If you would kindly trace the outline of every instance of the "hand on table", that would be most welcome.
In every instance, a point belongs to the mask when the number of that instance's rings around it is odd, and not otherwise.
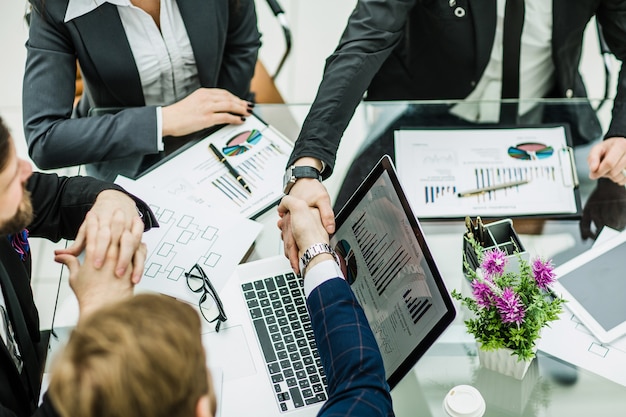
[[[607,178],[620,185],[626,185],[626,138],[622,137],[612,137],[604,140],[592,148],[587,159],[590,172],[590,179]]]
[[[296,273],[300,273],[298,259],[308,247],[316,243],[329,243],[329,235],[322,224],[319,209],[310,207],[307,201],[295,197],[291,195],[288,195],[283,197],[278,207],[280,218],[278,222],[278,226],[282,231],[283,241],[287,232],[292,239],[294,245],[290,247],[290,252],[288,256],[292,267]],[[292,259],[295,258],[295,265]]]
[[[130,277],[133,283],[138,283],[142,276],[145,259],[145,254],[138,250],[142,245],[141,241],[144,229],[144,224],[139,216],[134,200],[124,193],[116,190],[105,190],[100,193],[80,228],[73,244],[69,248],[56,250],[55,255],[70,255],[76,258],[84,249],[86,253],[85,262],[93,262],[90,266],[97,270],[101,268],[109,256],[109,250],[111,246],[119,247],[119,252],[116,256],[117,263],[113,271],[117,277],[125,276],[132,261],[132,273]]]
[[[310,207],[318,210],[318,218],[320,222],[320,226],[329,235],[335,233],[335,220],[328,193],[326,189],[322,183],[316,179],[301,178],[294,184],[289,193],[289,196],[302,201]],[[292,222],[289,209],[282,209],[279,205],[279,215],[281,218],[278,223],[284,244],[284,252],[294,270],[299,271],[298,251],[305,250],[308,246],[303,247],[297,243],[298,241],[293,230]]]
[[[605,178],[600,178],[594,190],[585,204],[580,224],[581,238],[586,239],[590,238],[596,239],[597,235],[605,225],[621,232],[626,226],[626,188],[611,181]],[[592,230],[592,221],[596,230]]]
[[[222,124],[243,124],[244,118],[251,115],[253,105],[249,102],[241,99],[226,90],[214,88],[200,88],[176,103],[162,108],[162,136],[183,136],[203,129]]]

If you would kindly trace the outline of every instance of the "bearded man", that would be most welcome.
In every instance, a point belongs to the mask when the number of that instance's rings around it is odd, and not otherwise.
[[[78,300],[81,318],[103,305],[131,295],[134,284],[138,282],[142,274],[146,253],[145,245],[141,243],[142,232],[158,224],[152,212],[144,202],[126,193],[118,186],[86,177],[62,177],[52,174],[33,173],[30,162],[19,158],[8,129],[0,117],[0,417],[31,416],[37,409],[48,338],[39,330],[39,319],[30,285],[31,273],[31,253],[28,241],[29,236],[46,238],[55,242],[61,239],[73,239],[74,243],[69,248],[55,251],[55,260],[68,266],[70,273],[70,284]],[[77,257],[84,250],[85,258],[81,265]]]

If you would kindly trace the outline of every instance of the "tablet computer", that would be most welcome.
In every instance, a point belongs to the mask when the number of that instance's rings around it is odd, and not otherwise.
[[[593,247],[584,253],[556,268],[555,272],[557,279],[553,287],[555,292],[561,294],[567,301],[566,306],[587,328],[601,343],[608,343],[626,334],[626,230],[613,238]]]

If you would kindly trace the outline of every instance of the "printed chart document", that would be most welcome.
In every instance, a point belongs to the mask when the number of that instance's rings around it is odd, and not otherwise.
[[[177,199],[189,200],[211,207],[216,207],[240,214],[249,218],[255,218],[282,198],[282,181],[287,161],[293,147],[292,143],[274,129],[256,117],[251,115],[242,125],[227,125],[220,129],[138,178],[137,182],[142,185],[156,188]],[[219,160],[208,144],[213,144],[214,147],[241,178],[237,178],[225,163]],[[249,192],[241,183],[249,185]]]
[[[427,129],[419,130],[400,130],[395,132],[395,147],[396,165],[401,181],[416,215],[420,218],[462,218],[466,216],[496,217],[538,215],[576,217],[580,212],[580,199],[571,148],[567,146],[567,131],[564,125],[534,128]]]
[[[160,226],[144,233],[143,240],[148,249],[144,274],[137,288],[163,293],[193,304],[197,305],[201,294],[192,292],[187,285],[185,274],[197,263],[201,266],[217,291],[221,290],[262,229],[262,225],[239,214],[188,202],[181,199],[174,199],[166,194],[151,188],[145,188],[137,182],[118,176],[116,183],[148,203],[158,220]]]
[[[542,330],[542,336],[537,347],[542,351],[597,374],[621,385],[626,386],[626,336],[621,337],[609,343],[602,343],[596,338],[591,333],[572,312],[566,302],[561,318]],[[622,238],[625,232],[618,233],[617,231],[605,227],[600,234],[594,244],[594,248],[609,241]],[[559,268],[554,271],[558,272]]]

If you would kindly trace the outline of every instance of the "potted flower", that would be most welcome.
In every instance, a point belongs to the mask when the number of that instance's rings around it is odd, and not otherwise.
[[[473,317],[465,321],[468,332],[474,336],[479,346],[479,356],[482,366],[522,379],[536,353],[536,343],[543,327],[559,317],[564,300],[553,293],[550,288],[555,278],[552,262],[537,258],[529,263],[517,253],[509,256],[497,247],[486,250],[470,237],[466,237],[474,249],[479,261],[479,268],[473,270],[464,259],[466,273],[471,283],[471,296],[464,296],[454,289],[451,295],[473,313]],[[506,268],[512,257],[516,257],[518,269]]]

